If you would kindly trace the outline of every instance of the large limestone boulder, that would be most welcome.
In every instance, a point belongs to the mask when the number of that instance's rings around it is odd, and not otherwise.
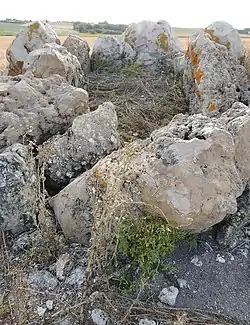
[[[80,87],[84,85],[84,75],[79,62],[77,58],[69,52],[67,50],[65,47],[55,44],[46,44],[41,48],[33,51],[26,57],[24,62],[22,71],[24,73],[28,71],[32,72],[35,77],[40,78],[47,78],[53,75],[57,74],[63,77],[70,84],[76,87]]]
[[[55,43],[60,44],[60,41],[56,33],[49,24],[44,21],[35,21],[24,26],[24,27],[16,37],[12,43],[7,50],[6,55],[9,62],[8,74],[12,76],[16,75],[21,74],[22,70],[23,64],[28,54],[32,51],[43,47],[44,44],[49,43]]]
[[[174,57],[179,55],[183,51],[179,40],[175,37],[174,32],[170,25],[165,21],[154,22],[150,21],[143,21],[139,23],[129,25],[123,34],[118,37],[104,37],[97,39],[94,45],[93,52],[91,59],[93,68],[95,69],[105,67],[108,69],[119,69],[127,65],[135,64],[154,70],[166,70],[176,68],[175,65],[178,60],[174,61]]]
[[[118,123],[114,105],[111,103],[107,102],[97,108],[97,110],[87,114],[76,117],[73,122],[72,127],[67,130],[65,134],[53,137],[46,142],[40,150],[41,159],[45,162],[45,171],[48,183],[52,186],[62,187],[68,184],[71,179],[77,177],[84,171],[91,168],[98,160],[119,147],[119,137],[117,131],[117,125]]]
[[[77,57],[80,64],[83,72],[87,75],[90,71],[90,55],[89,57],[90,48],[87,42],[79,37],[75,35],[69,35],[66,39],[63,45],[69,52]]]
[[[216,21],[204,29],[206,33],[210,34],[211,38],[216,42],[227,47],[238,59],[242,59],[244,57],[245,53],[244,47],[239,34],[237,30],[231,25],[228,23],[224,21]]]
[[[53,198],[52,203],[56,217],[61,225],[66,237],[87,244],[99,203],[107,207],[110,214],[119,215],[122,206],[125,213],[135,217],[144,213],[165,218],[172,224],[187,230],[198,232],[205,230],[223,220],[227,214],[234,214],[237,209],[236,199],[242,194],[250,176],[250,169],[244,166],[245,160],[241,162],[242,155],[246,155],[247,160],[250,149],[250,145],[247,139],[250,133],[250,125],[249,120],[250,108],[238,103],[231,108],[232,118],[229,118],[229,111],[219,119],[207,117],[199,114],[190,116],[180,114],[175,117],[169,125],[152,133],[151,137],[143,141],[137,141],[121,150],[113,153],[97,163],[94,167],[77,178]],[[238,114],[232,114],[236,110]]]
[[[76,116],[89,112],[88,99],[88,94],[85,90],[73,87],[66,83],[62,77],[55,75],[46,79],[35,78],[32,74],[28,73],[23,76],[9,77],[0,77],[0,152],[6,147],[17,142],[22,143],[27,140],[35,141],[38,145],[53,135],[65,132],[71,125]]]
[[[231,107],[234,102],[238,101],[242,101],[247,105],[250,98],[247,88],[247,78],[245,69],[241,64],[237,57],[227,44],[221,44],[210,30],[203,30],[191,36],[186,56],[184,75],[184,87],[187,98],[189,102],[190,110],[191,114],[200,113],[210,116],[219,116]]]
[[[114,72],[134,63],[135,59],[136,53],[129,44],[120,41],[117,37],[109,36],[104,36],[99,38],[95,41],[91,57],[91,66],[93,70],[106,70]]]
[[[20,233],[28,228],[32,223],[36,213],[37,203],[37,180],[35,163],[30,158],[30,154],[27,149],[27,148],[20,144],[15,144],[0,154],[0,229],[4,231],[8,231],[15,235]]]
[[[176,53],[182,52],[183,50],[179,41],[170,25],[165,21],[151,22],[153,21],[142,21],[142,22],[129,25],[121,37],[122,40],[129,44],[135,50],[137,54],[136,63],[145,66],[157,66],[159,62],[167,58],[167,54]]]

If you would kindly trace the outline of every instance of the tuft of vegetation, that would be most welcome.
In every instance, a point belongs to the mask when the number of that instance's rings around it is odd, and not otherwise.
[[[129,266],[126,270],[125,274],[118,281],[118,285],[119,289],[124,289],[135,287],[148,279],[152,278],[160,271],[169,271],[172,269],[165,265],[164,261],[165,255],[172,253],[175,249],[179,242],[190,237],[190,235],[183,231],[170,225],[165,219],[147,215],[140,218],[122,217],[118,229],[117,244],[116,253],[118,258],[129,262]],[[134,283],[132,275],[135,271],[140,276],[134,280],[138,283]]]
[[[73,29],[81,33],[96,34],[108,34],[113,35],[122,34],[125,30],[127,26],[128,25],[122,24],[111,24],[105,21],[104,22],[100,22],[96,24],[88,23],[78,21],[73,23]]]

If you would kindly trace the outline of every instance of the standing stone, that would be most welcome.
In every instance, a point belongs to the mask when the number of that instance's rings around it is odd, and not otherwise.
[[[136,53],[129,44],[120,41],[117,37],[109,36],[104,36],[97,39],[94,44],[93,51],[91,57],[91,68],[94,70],[101,70],[99,71],[106,70],[112,72],[117,72],[117,70],[120,70],[126,66],[134,63]]]
[[[243,101],[248,104],[249,95],[247,89],[247,78],[245,69],[241,64],[234,51],[231,50],[231,44],[229,47],[229,42],[225,45],[224,38],[222,43],[219,42],[220,38],[216,36],[210,29],[205,29],[193,35],[190,39],[189,45],[185,57],[186,59],[184,71],[184,89],[188,100],[191,114],[200,113],[205,115],[217,117],[230,108],[235,101]]]
[[[6,55],[9,63],[8,74],[12,76],[17,75],[22,73],[23,62],[24,62],[28,54],[34,50],[42,48],[44,44],[49,43],[55,43],[60,44],[60,41],[56,33],[49,24],[44,21],[35,21],[24,26],[22,30],[21,30],[7,50]]]
[[[205,27],[205,32],[209,34],[215,42],[216,42],[227,47],[238,59],[242,59],[244,57],[245,53],[244,47],[239,34],[237,30],[231,25],[228,23],[224,21],[217,21],[209,25],[206,29]]]
[[[63,45],[69,52],[77,57],[80,64],[83,72],[87,75],[90,71],[90,58],[89,54],[90,48],[87,42],[79,37],[75,35],[69,35],[66,39]]]
[[[95,42],[91,58],[91,62],[93,70],[100,69],[105,69],[113,71],[116,71],[126,66],[133,65],[141,66],[143,68],[148,68],[149,70],[161,72],[162,70],[166,72],[182,70],[182,68],[175,66],[181,64],[182,60],[178,57],[183,51],[180,43],[170,25],[165,21],[151,22],[153,21],[143,21],[136,24],[132,24],[128,26],[123,34],[117,37],[106,36],[98,39]]]

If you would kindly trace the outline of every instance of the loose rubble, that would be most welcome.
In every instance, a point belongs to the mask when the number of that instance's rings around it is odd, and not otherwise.
[[[22,72],[24,73],[28,71],[32,72],[33,75],[38,78],[47,78],[52,76],[56,74],[61,76],[70,84],[76,87],[84,87],[85,77],[80,64],[77,58],[69,52],[67,50],[65,47],[55,44],[45,44],[43,47],[33,51],[27,55],[24,61]]]
[[[56,134],[65,132],[71,125],[76,116],[89,112],[88,98],[88,94],[85,90],[68,85],[63,78],[57,75],[44,79],[34,78],[29,72],[23,76],[9,77],[0,76],[0,93],[1,97],[0,108],[0,151],[6,147],[18,142],[22,143],[30,140],[39,144]]]
[[[50,183],[59,188],[68,184],[74,178],[93,166],[101,158],[115,150],[119,147],[119,137],[117,131],[117,126],[118,122],[114,105],[111,103],[105,103],[93,112],[79,116],[73,120],[72,127],[68,129],[65,134],[56,136],[51,138],[45,143],[43,145],[40,151],[41,158],[45,163],[45,173],[47,178]]]
[[[167,288],[163,288],[160,293],[159,296],[160,301],[171,306],[174,306],[176,302],[177,297],[179,293],[179,292],[178,288],[174,287],[175,286],[171,286]]]

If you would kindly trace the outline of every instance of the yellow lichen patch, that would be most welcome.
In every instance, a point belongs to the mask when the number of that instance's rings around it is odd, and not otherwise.
[[[198,85],[200,84],[200,82],[204,76],[204,75],[201,71],[199,67],[195,70],[194,75],[194,77]]]
[[[208,108],[208,112],[213,112],[216,108],[216,104],[215,103],[211,104]]]
[[[190,54],[191,62],[192,66],[196,66],[194,67],[198,68],[198,64],[200,63],[201,51],[201,49],[199,49],[197,53],[191,48]]]
[[[228,41],[226,45],[227,49],[230,49],[231,45],[232,44]]]
[[[185,52],[185,59],[189,58],[189,46],[188,48]]]
[[[215,35],[214,34],[214,30],[212,29],[208,29],[206,27],[204,31],[206,31],[204,32],[208,34],[210,39],[219,44],[220,44],[219,39],[219,37]]]
[[[200,98],[200,93],[199,89],[196,89],[195,94],[196,92],[196,96],[198,97],[199,100]]]
[[[163,50],[164,52],[168,52],[169,50],[168,38],[167,37],[165,33],[162,33],[158,35],[156,39],[156,42],[155,42],[157,46]]]

